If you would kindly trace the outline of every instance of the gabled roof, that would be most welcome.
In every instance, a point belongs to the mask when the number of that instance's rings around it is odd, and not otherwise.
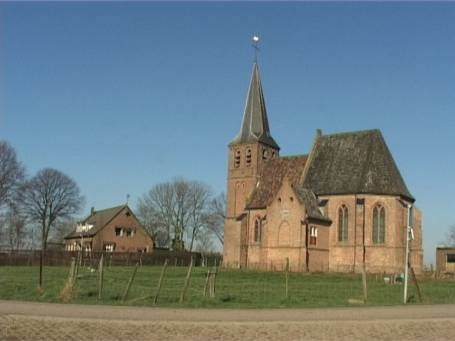
[[[318,200],[314,192],[308,189],[301,187],[294,187],[294,191],[298,196],[300,202],[304,204],[308,218],[330,223],[332,221],[327,217],[325,217],[322,213],[319,208]]]
[[[252,73],[252,75],[248,92],[247,99],[240,131],[236,137],[231,141],[230,145],[243,143],[260,142],[270,146],[279,150],[279,147],[271,135],[267,115],[264,97],[260,78],[258,65],[254,62]]]
[[[273,200],[280,188],[285,177],[287,178],[291,185],[296,185],[305,166],[308,155],[300,155],[302,156],[283,157],[271,159],[265,163],[261,173],[260,181],[247,202],[247,209],[264,208]]]
[[[369,130],[328,135],[318,137],[311,153],[311,158],[302,187],[311,189],[316,195],[351,194],[375,194],[398,195],[414,201],[411,195],[379,130]]]
[[[65,239],[80,237],[88,237],[93,236],[105,226],[114,218],[124,209],[126,208],[131,211],[127,205],[123,205],[96,211],[93,211],[90,215],[80,222],[80,224],[85,225],[93,225],[92,229],[82,232],[77,232],[76,229],[66,236]]]

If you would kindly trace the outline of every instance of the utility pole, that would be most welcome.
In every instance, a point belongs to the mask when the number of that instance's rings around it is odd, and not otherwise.
[[[411,224],[412,205],[411,204],[407,204],[407,210],[408,208],[407,216],[406,237],[406,246],[405,263],[405,267],[404,288],[404,292],[403,303],[406,304],[407,302],[407,294],[408,280],[409,258],[409,242],[412,229]]]

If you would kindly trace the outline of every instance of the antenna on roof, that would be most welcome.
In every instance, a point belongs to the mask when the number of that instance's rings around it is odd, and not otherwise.
[[[130,195],[129,194],[126,194],[126,203],[128,206]]]
[[[254,34],[252,38],[252,46],[254,50],[254,63],[257,63],[258,53],[260,50],[258,46],[260,39],[258,35],[256,34]]]

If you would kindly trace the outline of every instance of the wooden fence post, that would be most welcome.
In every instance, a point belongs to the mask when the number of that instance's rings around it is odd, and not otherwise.
[[[184,286],[181,293],[180,300],[179,302],[182,303],[184,302],[186,294],[190,281],[191,273],[193,265],[193,257],[191,257],[191,259],[187,274],[185,280]]]
[[[288,299],[289,297],[289,259],[287,256],[286,260],[285,271],[285,298]]]
[[[81,253],[77,254],[75,266],[74,270],[74,274],[73,281],[75,282],[78,275],[81,259],[81,254],[79,254]]]
[[[124,293],[122,297],[122,301],[123,303],[126,299],[128,295],[130,289],[134,280],[137,271],[138,265],[138,263],[137,262],[134,268],[133,272],[129,280],[126,288],[125,289]]]
[[[158,299],[161,289],[165,274],[168,263],[168,259],[166,259],[163,266],[158,283],[156,292],[153,303],[154,305],[157,304]]]
[[[98,299],[100,300],[102,297],[103,282],[103,278],[104,272],[103,274],[104,268],[104,256],[102,253],[101,255],[98,267]]]
[[[216,280],[218,272],[217,262],[215,260],[215,264],[213,278],[213,288],[212,286],[213,291],[211,297],[213,298],[215,297],[216,289]]]
[[[77,262],[75,258],[73,257],[71,261],[69,274],[68,277],[68,284],[69,282],[71,286],[73,286],[75,281],[76,271]]]
[[[207,295],[209,284],[210,279],[211,275],[210,270],[209,268],[207,272],[206,278],[203,294],[204,297],[207,297]]]
[[[367,279],[365,265],[362,269],[362,273],[363,291],[363,295],[364,303],[366,303],[367,299]]]
[[[42,288],[43,280],[43,263],[44,253],[43,248],[40,252],[39,267],[39,286],[40,290]]]
[[[76,258],[72,257],[69,273],[68,272],[68,277],[64,287],[61,289],[59,297],[65,302],[69,302],[73,298],[75,281],[76,273],[77,262]]]
[[[419,300],[419,302],[421,302],[423,301],[422,296],[419,285],[418,284],[417,280],[413,267],[410,267],[412,278],[414,283],[416,287]]]

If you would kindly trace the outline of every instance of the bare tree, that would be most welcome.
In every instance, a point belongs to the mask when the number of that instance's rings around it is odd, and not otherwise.
[[[152,236],[153,236],[155,244],[160,247],[169,247],[171,240],[171,232],[174,227],[174,212],[176,204],[176,200],[173,186],[171,182],[165,182],[157,185],[139,198],[138,206],[137,210],[139,219]]]
[[[443,244],[447,244],[449,246],[455,246],[455,224],[450,226],[448,231],[446,234],[446,242]]]
[[[188,240],[189,250],[193,249],[195,240],[199,232],[206,223],[207,210],[210,200],[211,192],[209,186],[200,182],[178,178],[171,181],[155,185],[151,190],[140,197],[137,210],[138,216],[143,224],[155,238],[155,242],[161,246],[171,246],[175,249],[182,249],[184,240]]]
[[[11,199],[15,191],[20,183],[24,178],[25,170],[22,164],[18,161],[15,150],[9,143],[4,141],[0,141],[0,208],[3,208]]]
[[[42,287],[42,262],[47,245],[49,233],[54,226],[61,220],[70,218],[80,210],[83,202],[83,197],[81,196],[79,188],[75,181],[63,173],[57,170],[48,168],[39,171],[34,177],[25,183],[24,191],[22,197],[24,211],[30,221],[40,225],[41,229],[41,249],[40,272],[40,279],[39,283]]]
[[[209,210],[209,214],[207,223],[207,227],[210,232],[217,238],[221,245],[225,244],[224,243],[224,223],[226,215],[226,197],[224,193],[221,193],[210,202]]]
[[[148,198],[145,195],[139,199],[139,202],[136,210],[138,219],[139,219],[144,227],[149,233],[152,237],[156,247],[166,247],[169,245],[170,237],[170,227],[168,224],[164,223],[159,214],[150,203]]]
[[[184,250],[184,238],[187,231],[188,220],[191,218],[189,217],[190,195],[191,187],[190,182],[182,178],[176,178],[172,183],[173,190],[175,198],[175,203],[173,211],[174,231],[173,248],[175,249]]]
[[[188,205],[189,215],[188,224],[189,228],[187,232],[188,232],[188,237],[190,241],[189,251],[193,250],[194,243],[199,234],[202,233],[207,225],[209,214],[209,205],[211,197],[211,191],[209,187],[205,184],[200,182],[192,181],[189,186]]]
[[[203,254],[206,254],[214,251],[215,247],[214,248],[214,243],[211,232],[206,230],[207,231],[202,231],[198,234],[197,238],[196,251],[197,251]]]
[[[28,231],[25,217],[14,205],[10,205],[6,211],[3,215],[0,223],[3,228],[3,235],[2,239],[6,242],[5,246],[6,246],[11,250],[17,250],[21,249],[25,247],[27,242]]]
[[[51,231],[50,230],[49,236],[49,240],[50,240],[56,243],[60,243],[64,242],[64,237],[68,235],[71,231],[72,232],[77,224],[77,220],[75,218],[71,217],[70,218],[64,219],[60,219],[59,221]]]
[[[60,220],[69,219],[80,210],[83,202],[83,198],[80,193],[80,189],[74,180],[58,170],[48,168],[41,170],[31,179],[25,183],[23,198],[23,203],[24,211],[29,219],[34,222],[40,224],[42,233],[41,237],[42,249],[45,250],[47,246],[47,242],[50,230]]]

